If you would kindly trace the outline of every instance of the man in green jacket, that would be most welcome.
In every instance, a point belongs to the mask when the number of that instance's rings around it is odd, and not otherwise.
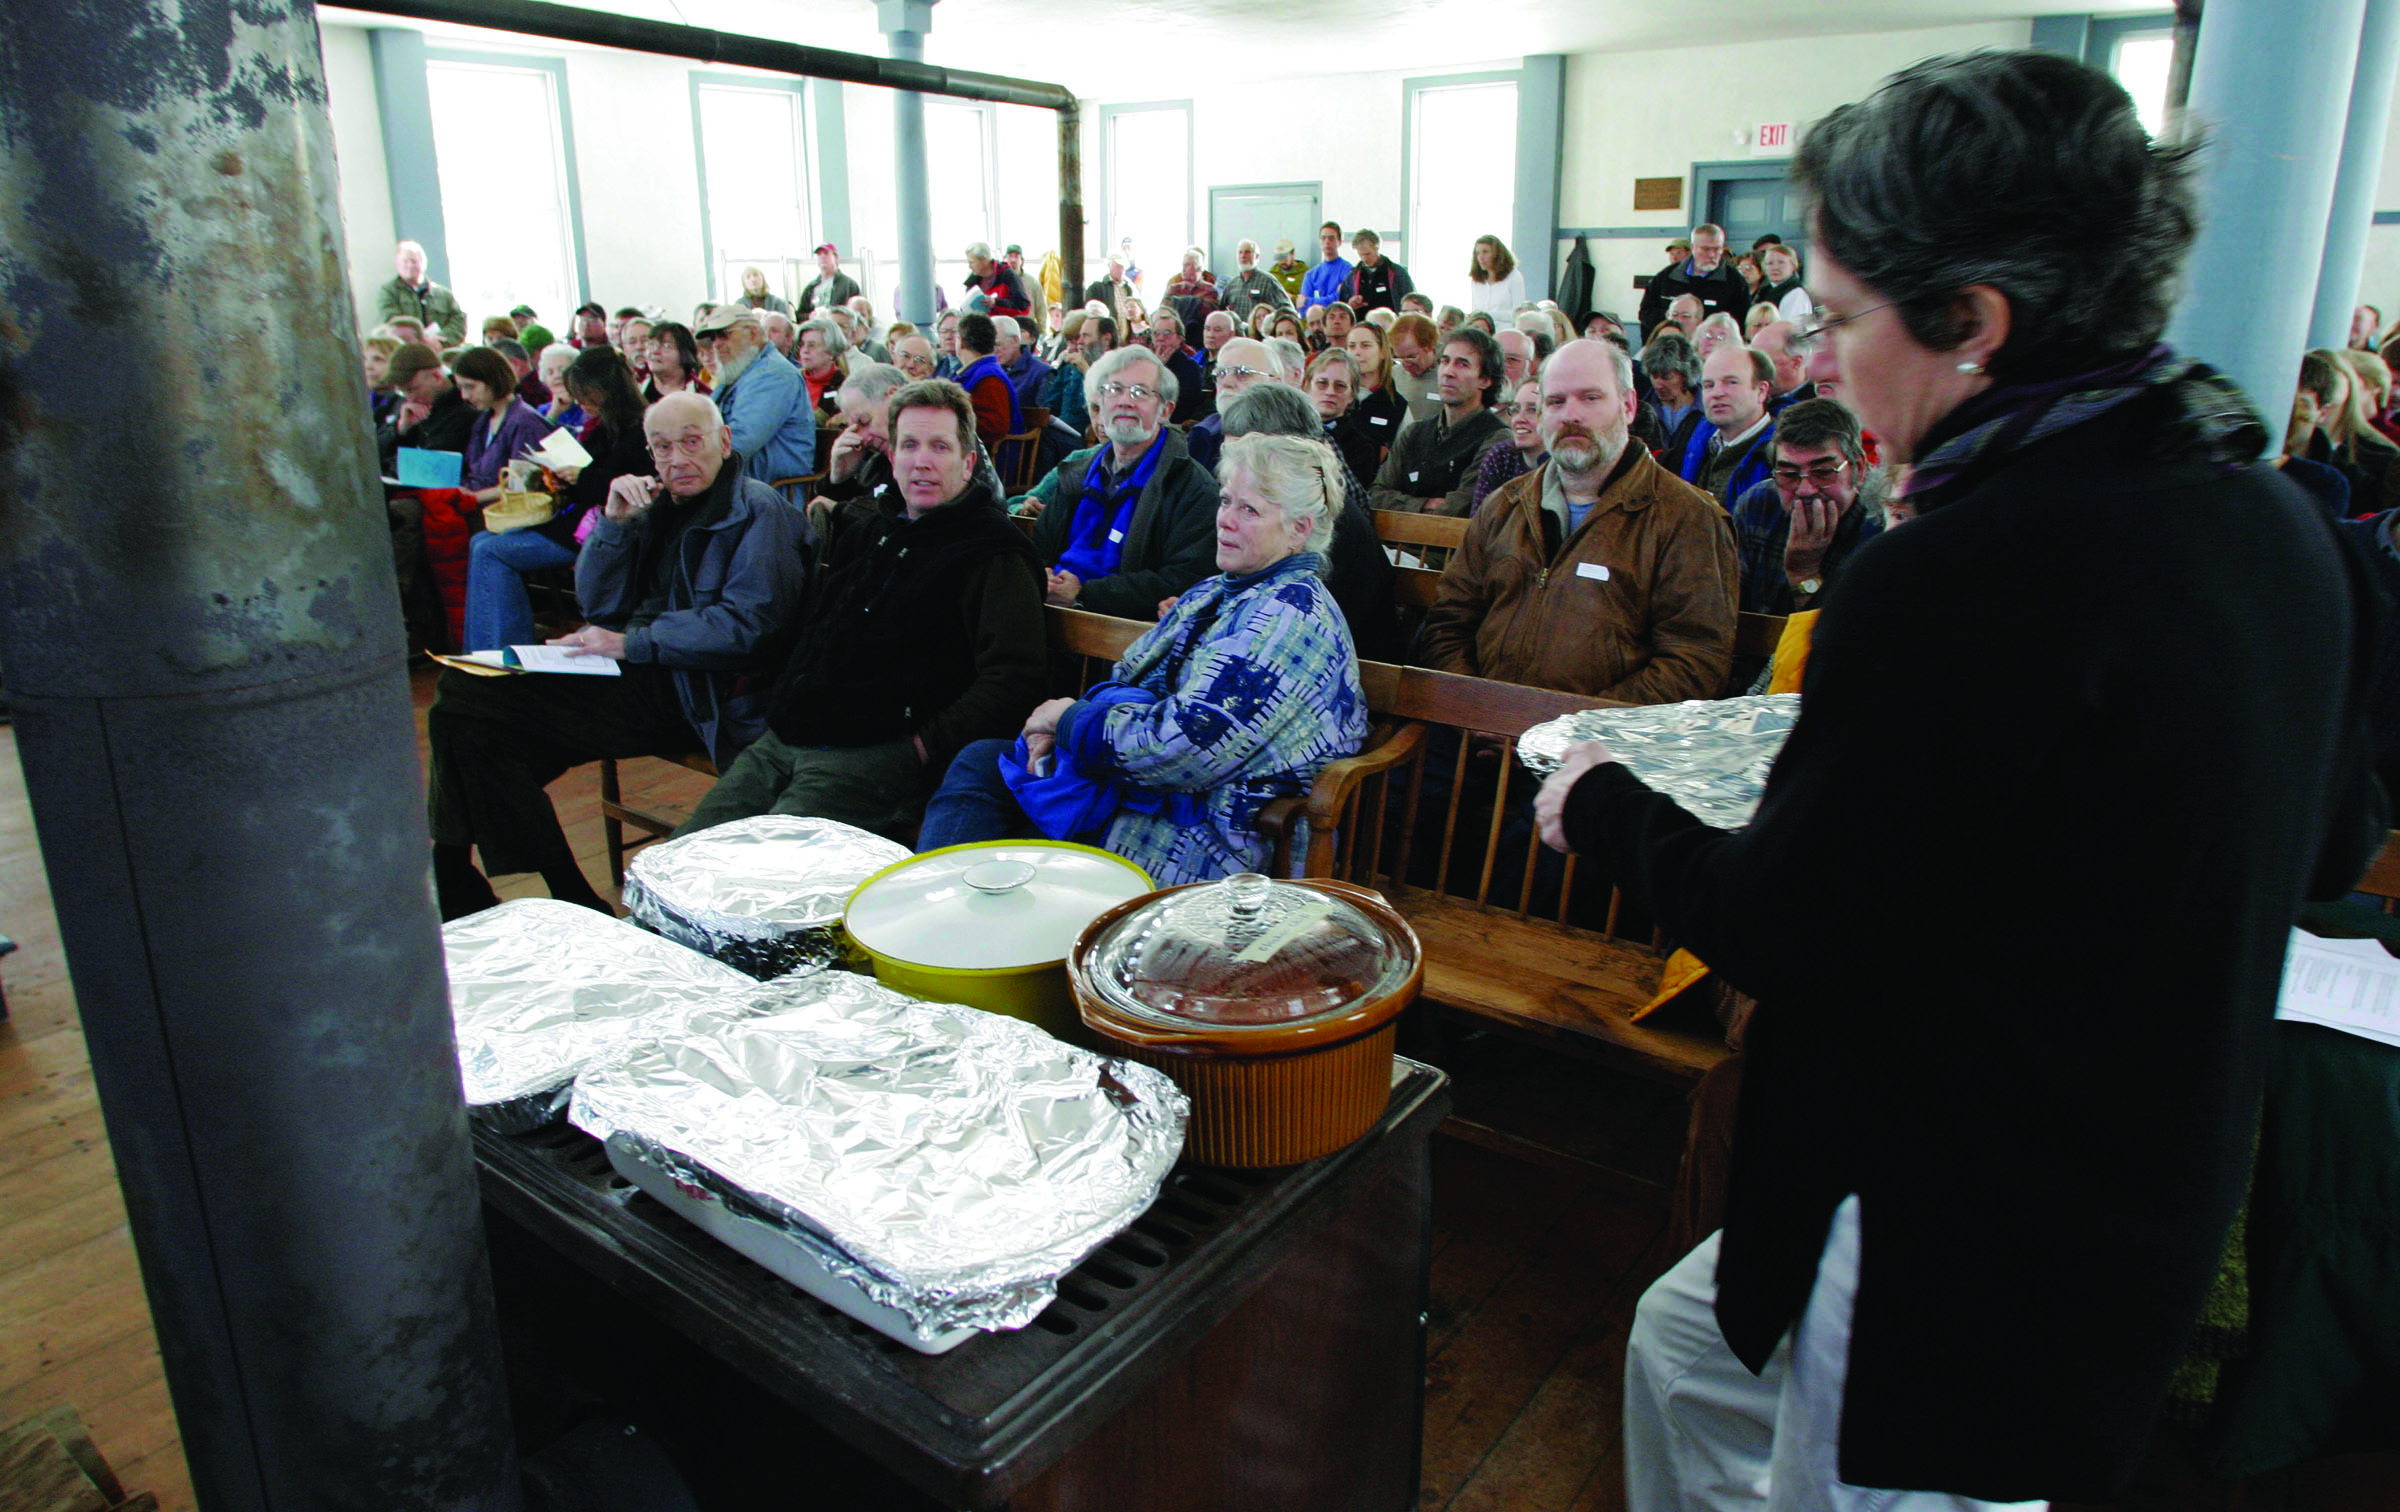
[[[1215,571],[1217,482],[1189,455],[1182,435],[1163,423],[1179,397],[1179,381],[1147,348],[1125,346],[1094,362],[1084,380],[1086,400],[1106,442],[1070,455],[1027,496],[1022,511],[1039,517],[1032,543],[1048,570],[1047,602],[1146,622],[1157,618],[1160,605]]]
[[[470,343],[478,336],[449,288],[431,280],[426,271],[427,260],[424,248],[412,239],[398,243],[395,256],[396,276],[380,287],[378,297],[378,320],[385,323],[396,317],[412,318],[425,325],[438,326],[448,341]]]

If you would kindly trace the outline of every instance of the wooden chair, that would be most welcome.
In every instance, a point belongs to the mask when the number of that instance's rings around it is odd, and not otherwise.
[[[999,461],[1005,468],[1003,475],[1004,492],[1012,498],[1030,491],[1041,478],[1040,464],[1043,441],[1046,437],[1051,412],[1038,406],[1024,406],[1020,408],[1027,429],[1006,436],[999,451]]]
[[[1440,516],[1376,509],[1373,513],[1377,538],[1386,545],[1402,548],[1398,555],[1414,558],[1422,567],[1437,570],[1447,563],[1449,554],[1462,543],[1470,520],[1466,517]]]
[[[680,820],[657,812],[629,807],[622,800],[618,760],[606,757],[599,762],[600,805],[604,838],[612,880],[621,886],[624,880],[626,855],[633,849],[671,834]],[[658,758],[713,779],[720,775],[708,753],[697,750]],[[629,845],[623,832],[628,825],[643,833]]]

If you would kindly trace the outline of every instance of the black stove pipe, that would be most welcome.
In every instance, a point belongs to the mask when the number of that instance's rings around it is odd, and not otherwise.
[[[307,0],[91,0],[0,5],[0,662],[92,1063],[189,1465],[204,1512],[510,1512],[518,1500],[486,1259],[428,876],[426,826],[391,556],[363,401],[316,18]]]

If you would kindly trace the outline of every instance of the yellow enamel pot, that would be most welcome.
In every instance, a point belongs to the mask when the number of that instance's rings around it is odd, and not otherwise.
[[[849,942],[872,962],[875,977],[890,988],[932,1001],[959,1003],[1025,1020],[1066,1041],[1090,1043],[1067,983],[1066,959],[1084,928],[1109,909],[1154,890],[1143,869],[1106,851],[1067,842],[1038,840],[986,842],[927,851],[874,873],[852,893],[845,910],[844,929]]]

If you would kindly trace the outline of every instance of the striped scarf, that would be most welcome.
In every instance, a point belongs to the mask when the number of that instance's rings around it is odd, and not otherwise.
[[[2160,344],[2137,356],[2100,369],[2044,382],[1998,386],[1971,399],[1933,430],[1938,442],[1911,472],[1907,496],[1915,501],[1935,492],[1958,492],[1956,484],[1984,473],[2022,448],[2165,388],[2174,392],[2181,412],[2178,429],[2190,445],[2222,471],[2257,461],[2271,439],[2264,423],[2241,390],[2221,374]]]

